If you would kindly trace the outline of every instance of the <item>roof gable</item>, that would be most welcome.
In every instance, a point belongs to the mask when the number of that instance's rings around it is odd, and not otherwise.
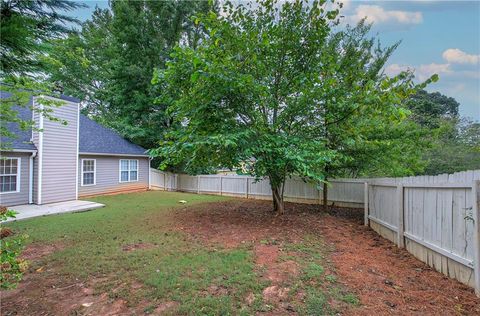
[[[79,121],[79,152],[83,153],[102,154],[113,154],[138,155],[147,156],[145,149],[129,141],[113,130],[105,127],[90,119],[87,116],[80,114]],[[36,150],[35,146],[31,141],[32,133],[31,129],[25,130],[21,130],[17,123],[8,122],[7,129],[18,137],[12,139],[3,137],[2,136],[1,143],[9,142],[11,148],[15,150]],[[32,120],[32,112],[31,107],[33,98],[31,96],[28,106],[14,106],[14,110],[18,112],[19,118],[25,121]],[[57,98],[70,102],[79,103],[78,99],[62,95]],[[0,91],[0,98],[7,98],[11,97],[11,93]]]

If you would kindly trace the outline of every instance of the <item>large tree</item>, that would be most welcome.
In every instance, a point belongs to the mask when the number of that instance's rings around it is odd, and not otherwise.
[[[420,139],[424,146],[417,146],[417,152],[421,156],[424,166],[417,174],[424,174],[435,175],[443,173],[451,173],[466,170],[480,168],[480,141],[479,124],[460,117],[459,110],[460,105],[454,98],[444,95],[439,92],[428,92],[424,90],[419,90],[415,95],[411,96],[407,102],[407,106],[411,111],[410,121],[419,125],[421,135]]]
[[[431,146],[422,152],[423,157],[427,163],[423,174],[434,175],[445,173],[451,173],[460,171],[480,169],[480,123],[471,121],[467,119],[457,119],[455,120],[446,120],[440,123],[439,127],[430,131],[431,135],[428,139],[431,139]]]
[[[38,0],[34,1],[20,0],[0,0],[0,28],[1,32],[0,39],[0,90],[8,93],[9,98],[2,95],[0,102],[0,149],[9,149],[11,139],[17,136],[9,131],[10,124],[16,124],[22,129],[26,130],[32,128],[32,122],[19,119],[15,106],[28,106],[28,101],[32,94],[52,94],[52,86],[42,81],[45,73],[45,64],[42,62],[53,41],[74,32],[70,27],[79,21],[67,15],[67,12],[83,6],[75,2],[67,0]],[[45,100],[43,113],[50,119],[56,119],[49,114],[52,106],[60,106],[58,103]]]
[[[371,144],[377,154],[380,147],[374,143],[387,144],[390,140],[388,136],[372,138],[375,128],[401,125],[407,113],[402,103],[415,89],[411,73],[404,72],[392,79],[382,74],[382,68],[395,47],[380,48],[375,40],[367,37],[368,27],[362,22],[356,27],[333,32],[332,28],[338,22],[339,10],[328,10],[325,1],[284,3],[280,6],[274,1],[263,1],[253,6],[225,4],[220,15],[213,13],[198,16],[195,22],[207,30],[207,36],[196,49],[180,46],[176,48],[166,70],[157,70],[154,80],[159,92],[158,102],[169,104],[168,112],[177,123],[152,154],[162,156],[165,165],[186,161],[185,170],[192,173],[205,166],[237,168],[242,164],[246,171],[257,178],[268,177],[271,186],[274,210],[279,213],[284,213],[283,193],[285,181],[290,176],[300,176],[306,180],[321,184],[329,175],[331,170],[353,159],[356,152],[353,148]]]
[[[120,1],[112,0],[109,9],[96,9],[91,19],[83,24],[81,33],[67,38],[58,42],[50,58],[50,80],[59,83],[67,93],[85,100],[85,110],[98,120],[107,125],[116,129],[126,137],[147,148],[154,146],[158,137],[171,123],[164,115],[165,105],[154,103],[156,94],[151,82],[154,68],[162,68],[173,47],[177,44],[194,48],[202,30],[191,21],[191,16],[198,12],[207,12],[213,7],[207,1]]]
[[[69,26],[79,21],[65,13],[83,6],[73,1],[65,0],[37,0],[33,1],[25,0],[0,0],[0,22],[1,36],[0,45],[1,75],[2,79],[11,74],[24,75],[33,75],[37,72],[43,70],[39,61],[40,54],[47,52],[49,42],[55,38],[59,38],[64,36],[72,31]]]
[[[407,107],[412,111],[411,119],[413,120],[422,126],[430,129],[437,128],[446,120],[454,120],[459,118],[459,107],[460,105],[454,98],[446,96],[438,92],[430,93],[422,89],[410,97],[407,103]]]

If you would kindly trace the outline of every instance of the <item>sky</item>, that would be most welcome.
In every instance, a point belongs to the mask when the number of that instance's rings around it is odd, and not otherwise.
[[[460,115],[480,122],[480,1],[432,1],[428,0],[414,1],[367,1],[343,0],[344,4],[341,13],[344,23],[354,24],[363,17],[367,17],[367,21],[373,22],[372,32],[378,35],[383,45],[391,45],[401,40],[400,45],[388,61],[385,72],[390,75],[394,75],[403,70],[414,69],[417,80],[422,81],[437,73],[441,80],[428,86],[427,90],[431,92],[437,91],[448,96],[454,97],[460,104]],[[108,0],[103,1],[78,1],[85,3],[87,7],[70,13],[83,21],[89,19],[95,7],[108,8]]]

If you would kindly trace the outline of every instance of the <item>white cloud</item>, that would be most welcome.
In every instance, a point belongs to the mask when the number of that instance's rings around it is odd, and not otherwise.
[[[385,68],[385,74],[387,74],[389,76],[394,76],[398,74],[403,71],[413,70],[414,68],[407,65],[391,64]]]
[[[417,67],[416,68],[415,73],[417,77],[418,75],[419,80],[423,81],[427,79],[434,74],[437,74],[441,76],[443,74],[450,74],[453,72],[450,68],[450,64],[442,64],[432,63],[430,64],[423,64]]]
[[[415,67],[407,65],[391,64],[385,68],[385,73],[390,76],[396,75],[402,71],[414,70],[415,76],[418,80],[423,81],[429,78],[434,74],[443,75],[449,75],[454,72],[450,69],[450,64],[442,64],[432,63],[430,64],[423,64]]]
[[[456,48],[454,49],[450,48],[452,49],[448,49],[443,52],[442,56],[446,61],[450,63],[465,64],[476,64],[480,63],[480,55],[475,55],[466,53],[461,50]]]
[[[414,24],[420,24],[423,20],[423,16],[421,12],[406,11],[394,10],[386,10],[378,5],[360,5],[355,8],[354,14],[346,17],[348,22],[356,23],[360,20],[366,17],[368,22],[373,22],[374,24],[387,23]]]

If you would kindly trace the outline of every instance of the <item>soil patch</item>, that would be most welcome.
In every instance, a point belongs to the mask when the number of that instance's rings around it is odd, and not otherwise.
[[[133,243],[135,244],[131,244],[123,245],[122,248],[123,251],[128,252],[136,250],[145,249],[149,249],[154,247],[154,245],[150,243]]]
[[[275,217],[271,210],[271,203],[266,201],[235,200],[201,207],[191,208],[176,211],[175,216],[176,228],[188,233],[190,237],[207,243],[220,244],[228,249],[246,243],[253,243],[257,265],[267,265],[265,277],[272,280],[272,287],[264,290],[264,298],[270,300],[272,295],[278,299],[284,291],[282,286],[283,276],[277,280],[271,271],[278,268],[283,272],[289,269],[295,270],[294,266],[279,268],[276,260],[283,242],[300,242],[307,234],[315,234],[323,237],[327,245],[334,249],[329,256],[339,280],[344,286],[358,295],[362,304],[342,312],[349,315],[396,314],[440,315],[480,314],[480,300],[475,295],[472,289],[435,271],[414,257],[405,250],[399,249],[395,245],[379,236],[372,230],[362,225],[363,211],[359,209],[351,209],[332,207],[325,211],[318,205],[286,203],[287,215]],[[274,241],[267,245],[260,244],[262,240]]]
[[[56,243],[54,244],[31,244],[29,245],[22,251],[21,256],[22,259],[30,261],[35,261],[47,256],[57,251],[59,251],[65,248],[65,245]]]
[[[55,244],[30,244],[22,254],[22,258],[32,262],[32,267],[26,273],[16,289],[1,292],[1,315],[118,315],[143,314],[143,310],[140,311],[132,307],[127,306],[127,301],[113,298],[107,293],[95,293],[95,288],[100,287],[104,282],[108,282],[109,277],[100,276],[85,282],[77,279],[67,278],[57,273],[58,267],[47,264],[39,268],[32,268],[41,260],[49,254],[64,248],[64,246]],[[132,293],[143,286],[138,283],[132,283],[131,288]]]

